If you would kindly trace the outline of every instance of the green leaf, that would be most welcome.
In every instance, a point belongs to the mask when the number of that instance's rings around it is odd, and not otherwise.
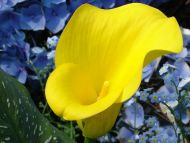
[[[18,82],[13,78],[4,73],[5,72],[0,71],[0,143],[73,143],[74,141],[69,138],[65,133],[60,131],[50,124],[47,119],[43,117],[43,116],[38,110],[35,106],[28,92],[25,87]]]

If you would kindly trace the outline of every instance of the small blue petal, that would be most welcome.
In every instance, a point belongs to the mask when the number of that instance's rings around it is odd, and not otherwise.
[[[149,127],[158,127],[159,126],[159,122],[158,122],[157,118],[153,117],[151,117],[146,120],[145,121],[146,126]]]
[[[190,77],[190,68],[187,63],[182,60],[177,60],[174,64],[174,65],[176,68],[176,70],[174,72],[174,76],[177,76],[179,78],[186,79],[184,78]]]
[[[51,50],[53,51],[48,52],[47,56],[48,60],[54,59],[55,55],[55,50]]]
[[[20,70],[17,76],[16,77],[19,82],[24,83],[26,82],[27,77],[27,73],[25,69],[20,69]]]
[[[30,45],[29,44],[22,41],[23,42],[21,42],[17,45],[13,46],[15,47],[17,52],[16,51],[16,56],[19,57],[20,60],[23,61],[29,61],[30,55]]]
[[[178,87],[179,90],[184,89],[189,89],[190,87],[190,77],[188,77],[183,79],[179,82]]]
[[[50,8],[46,7],[44,8],[46,19],[46,28],[50,30],[52,33],[56,33],[60,31],[64,28],[66,22],[70,15],[70,13],[67,9],[67,8],[66,4],[60,4],[58,5],[54,5]]]
[[[140,93],[140,97],[139,95],[141,101],[145,101],[143,102],[147,101],[149,94],[148,92],[144,90],[145,91],[141,91]]]
[[[152,62],[145,67],[144,66],[143,73],[143,79],[145,82],[149,82],[150,78],[151,78],[154,71],[154,69],[155,71],[160,61],[160,58]]]
[[[0,11],[0,17],[1,25],[0,27],[8,27],[10,26],[14,28],[20,28],[19,21],[20,23],[20,14],[16,12],[12,11],[12,9],[9,9],[5,11]],[[3,30],[2,28],[1,30]]]
[[[135,103],[135,102],[130,105],[131,106],[126,107],[125,112],[125,117],[126,115],[125,122],[131,125],[132,127],[137,128],[141,127],[143,125],[144,121],[144,112],[143,108],[141,104],[137,103]]]
[[[168,102],[177,100],[179,95],[177,94],[175,90],[170,91],[172,90],[167,90],[169,89],[165,86],[163,86],[159,88],[156,93],[159,98],[159,101],[162,102]]]
[[[72,0],[72,1],[68,7],[69,9],[72,13],[81,5],[87,2],[85,1],[87,0]]]
[[[103,5],[102,1],[100,0],[93,0],[91,3],[89,0],[89,3],[97,7],[101,8]]]
[[[18,3],[25,1],[26,0],[1,0],[0,3],[0,10],[5,10],[10,8],[14,6]]]
[[[36,56],[36,57],[33,61],[34,66],[39,69],[43,69],[48,65],[48,61],[46,53],[44,53],[46,52],[42,53]]]
[[[54,37],[48,37],[47,42],[47,47],[53,50],[55,50],[55,48],[58,42],[59,38],[56,36],[52,36]]]
[[[4,71],[10,75],[16,77],[19,82],[24,83],[26,82],[27,74],[26,70],[24,68],[23,64],[19,62],[16,58],[6,57],[2,57],[2,59],[0,59],[0,68]]]
[[[33,4],[26,8],[22,8],[20,11],[22,15],[21,16],[21,28],[25,30],[34,30],[32,31],[44,30],[45,26],[45,17],[41,6],[37,4]]]
[[[19,65],[13,61],[11,61],[8,59],[3,59],[5,60],[1,60],[0,63],[0,68],[7,73],[13,76],[16,76],[18,72],[19,68]]]
[[[160,100],[158,96],[158,94],[154,93],[149,96],[149,97],[152,103],[159,103],[160,101]]]
[[[36,55],[40,54],[44,52],[44,49],[39,47],[33,47],[31,51],[34,55]]]
[[[132,141],[129,143],[133,143],[134,142],[135,143],[135,136],[133,131],[126,129],[128,128],[122,127],[119,131],[119,133],[117,137],[120,141],[121,142],[127,142]]]
[[[174,60],[183,59],[184,59],[188,56],[188,52],[187,48],[183,48],[183,51],[181,53],[177,54],[170,54],[166,56]]]

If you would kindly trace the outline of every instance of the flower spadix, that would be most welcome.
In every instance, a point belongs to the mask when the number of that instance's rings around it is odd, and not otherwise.
[[[152,7],[142,4],[134,3],[113,9],[105,10],[97,8],[88,4],[84,4],[77,9],[73,15],[62,33],[56,49],[55,63],[56,67],[48,79],[46,86],[46,97],[49,105],[55,114],[67,120],[77,120],[79,127],[83,130],[83,135],[91,138],[95,138],[101,136],[111,129],[115,121],[122,103],[131,97],[137,89],[141,81],[142,68],[147,64],[156,58],[164,54],[171,53],[179,53],[182,49],[182,38],[179,26],[175,18],[174,17],[168,18],[160,11]]]

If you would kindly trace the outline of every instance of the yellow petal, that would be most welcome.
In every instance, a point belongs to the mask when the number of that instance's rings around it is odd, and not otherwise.
[[[168,18],[170,19],[165,19],[158,21],[153,25],[148,28],[142,35],[143,36],[137,40],[135,46],[140,47],[144,48],[145,49],[141,51],[141,49],[138,50],[133,52],[137,54],[132,55],[132,57],[124,64],[123,69],[118,69],[121,71],[118,75],[120,76],[115,76],[115,81],[119,81],[119,77],[126,83],[122,83],[120,84],[126,85],[125,89],[122,95],[118,100],[118,102],[122,102],[130,98],[131,96],[137,89],[140,84],[142,71],[143,66],[145,66],[156,58],[165,54],[172,53],[179,53],[182,49],[182,35],[179,27],[175,18]],[[127,72],[128,66],[129,66],[133,69],[138,68],[137,72],[131,71]],[[127,82],[126,82],[128,78],[127,75],[133,77],[127,85]],[[130,59],[133,59],[130,66]],[[129,73],[132,72],[134,73]]]
[[[77,65],[71,64],[63,64],[57,68],[53,71],[48,79],[45,92],[46,92],[46,98],[48,103],[55,114],[62,117],[64,111],[66,107],[71,105],[72,104],[78,104],[87,105],[92,103],[96,101],[97,97],[97,95],[88,77]]]
[[[79,126],[83,133],[83,136],[91,138],[96,138],[102,136],[102,135],[107,133],[113,126],[119,113],[120,109],[122,104],[120,103],[116,104],[114,104],[110,107],[104,111],[98,114],[86,119],[82,120],[78,120],[77,122]]]
[[[75,102],[71,101],[70,94],[75,94],[66,92],[72,88],[65,89],[64,85],[58,85],[60,87],[49,90],[53,84],[56,84],[59,79],[57,75],[49,78],[53,79],[48,81],[51,86],[47,86],[46,94],[49,96],[55,96],[47,99],[50,106],[53,110],[58,110],[66,120],[76,120],[85,119],[104,111],[116,102],[122,102],[131,97],[138,87],[140,83],[143,65],[145,65],[157,57],[166,53],[173,52],[180,52],[182,48],[182,39],[179,27],[175,19],[176,18],[167,18],[163,13],[156,9],[146,5],[134,3],[110,10],[104,10],[96,8],[90,5],[86,4],[77,9],[61,35],[56,51],[56,55],[55,62],[57,67],[63,64],[71,63],[77,65],[82,72],[81,74],[90,81],[90,86],[86,88],[91,89],[88,97],[93,99],[85,101],[92,104],[83,104],[83,102]],[[84,100],[86,94],[77,94],[72,96]],[[86,81],[81,84],[85,86]],[[54,101],[49,101],[53,97]],[[56,102],[60,102],[60,104],[56,105]],[[73,73],[75,77],[78,74]],[[124,94],[121,93],[124,89]],[[55,90],[58,90],[56,94]],[[97,98],[96,102],[94,98]]]

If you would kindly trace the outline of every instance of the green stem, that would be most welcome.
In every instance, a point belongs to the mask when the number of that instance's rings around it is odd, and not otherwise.
[[[70,138],[73,139],[73,125],[71,120],[70,123]]]
[[[40,75],[37,68],[36,68],[31,60],[30,59],[29,63],[37,76],[40,83],[42,93],[44,94],[45,89],[44,91],[44,85]]]
[[[85,136],[84,143],[96,143],[96,140],[95,139],[91,139],[86,137]]]
[[[43,83],[42,79],[39,73],[37,68],[36,68],[31,60],[29,60],[29,63],[37,76],[39,81],[42,93],[44,96],[45,91],[44,87],[45,87]],[[46,99],[45,97],[45,104],[44,108],[42,112],[42,114],[45,114],[46,110],[48,106]]]
[[[48,105],[47,102],[46,102],[42,112],[42,114],[45,114],[45,112],[47,108]]]

